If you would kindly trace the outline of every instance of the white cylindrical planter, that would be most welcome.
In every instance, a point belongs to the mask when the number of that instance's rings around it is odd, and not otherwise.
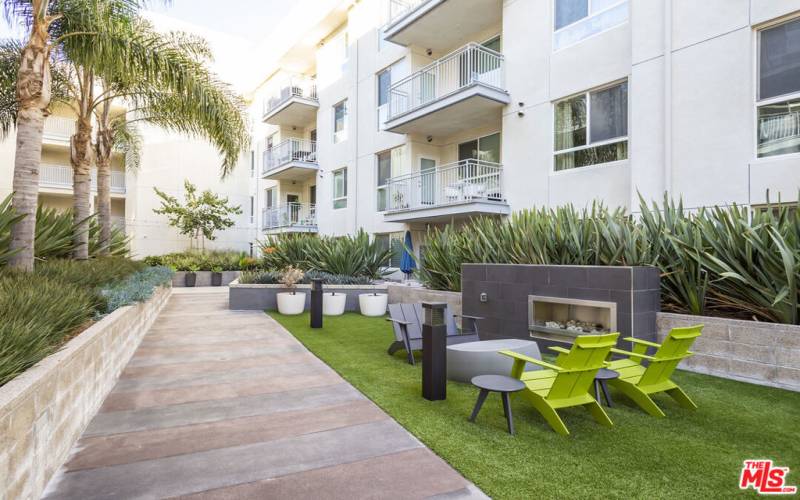
[[[359,303],[361,315],[375,317],[382,316],[386,313],[388,302],[388,294],[374,294],[371,293],[367,294],[359,294]]]
[[[339,293],[327,292],[323,294],[323,315],[328,316],[339,316],[343,314],[345,310],[347,297],[346,293]]]
[[[304,312],[306,297],[306,293],[300,292],[296,293],[286,292],[277,293],[277,305],[279,313],[286,315],[298,315]]]

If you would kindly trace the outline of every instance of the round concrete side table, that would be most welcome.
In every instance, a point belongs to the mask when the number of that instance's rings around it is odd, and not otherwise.
[[[520,339],[500,339],[494,340],[461,343],[447,346],[447,379],[455,381],[469,383],[473,377],[480,375],[510,375],[514,359],[497,352],[503,350],[511,350],[536,359],[542,359],[537,342]],[[525,371],[540,369],[539,367],[529,363],[525,366]]]

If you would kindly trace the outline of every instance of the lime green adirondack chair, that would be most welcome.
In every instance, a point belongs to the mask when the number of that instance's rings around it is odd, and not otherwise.
[[[701,335],[703,324],[695,326],[672,329],[663,343],[659,344],[629,337],[622,339],[634,343],[633,352],[616,349],[610,349],[614,353],[627,355],[628,358],[611,361],[608,368],[620,372],[620,378],[607,381],[629,397],[651,416],[664,417],[664,413],[649,396],[656,393],[665,392],[684,408],[697,409],[695,403],[670,378],[680,361],[692,355],[689,350],[697,337]],[[657,349],[653,355],[646,355],[649,346]],[[645,368],[642,364],[642,360],[647,360],[648,364]]]
[[[597,371],[607,364],[605,360],[611,349],[616,343],[619,333],[583,336],[577,337],[571,349],[553,347],[549,348],[559,353],[555,365],[511,351],[500,351],[500,353],[514,358],[511,376],[524,382],[527,388],[521,393],[542,415],[556,432],[562,435],[569,435],[569,431],[557,412],[558,409],[579,406],[587,408],[598,423],[608,426],[614,425],[609,417],[590,393]],[[523,372],[526,362],[542,366],[544,370]]]

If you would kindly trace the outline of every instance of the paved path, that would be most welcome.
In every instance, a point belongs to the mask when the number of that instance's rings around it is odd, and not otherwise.
[[[46,498],[103,499],[186,497],[202,499],[275,498],[484,498],[483,494],[306,349],[274,320],[259,312],[227,311],[227,289],[177,289],[72,452],[72,456],[48,487]]]

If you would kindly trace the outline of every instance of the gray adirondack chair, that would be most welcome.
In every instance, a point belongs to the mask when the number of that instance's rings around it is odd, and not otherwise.
[[[413,351],[422,349],[422,326],[424,315],[420,302],[415,304],[392,304],[388,306],[390,317],[386,320],[392,322],[396,340],[389,346],[388,354],[392,355],[401,349],[406,351],[408,362],[413,365],[415,364]],[[448,306],[445,311],[447,338],[448,345],[477,341],[479,340],[477,321],[483,318],[473,316],[453,314]],[[458,328],[455,321],[456,317],[462,318],[462,329]]]

